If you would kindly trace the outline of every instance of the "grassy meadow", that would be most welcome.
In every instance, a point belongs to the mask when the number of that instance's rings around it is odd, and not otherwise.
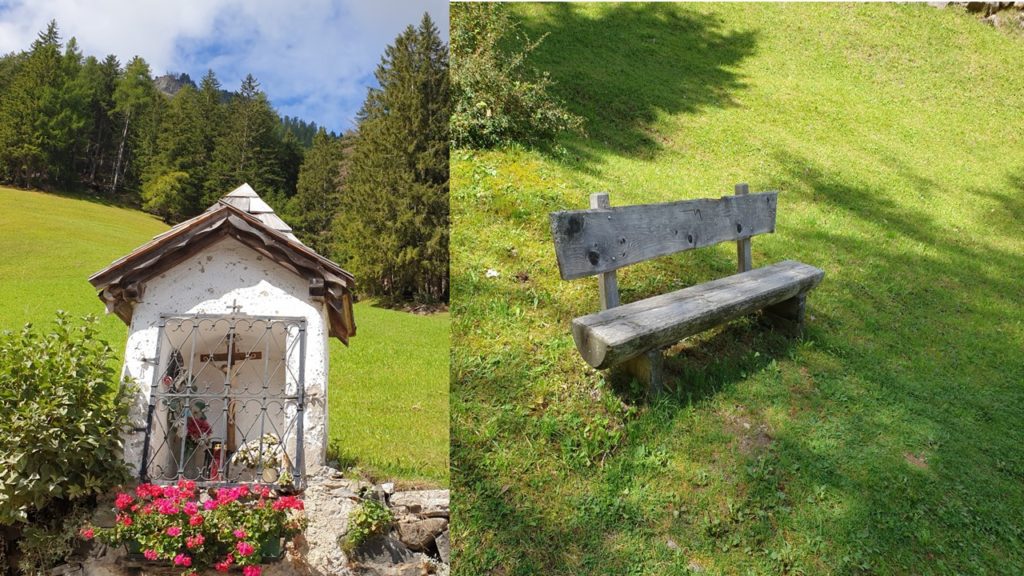
[[[329,415],[330,438],[342,460],[378,478],[392,477],[417,485],[448,485],[448,315],[419,316],[375,307],[366,301],[354,306],[358,332],[348,348],[332,339],[330,360]],[[0,188],[0,330],[17,330],[28,321],[39,327],[51,323],[58,308],[77,316],[92,314],[101,316],[101,335],[121,355],[127,335],[127,327],[115,315],[103,316],[104,309],[87,277],[168,228],[152,216],[137,211],[96,203],[88,199]]]
[[[547,150],[452,151],[452,450],[454,570],[456,574],[1024,574],[1024,94],[1024,39],[994,30],[959,10],[904,4],[703,4],[615,5],[526,4],[511,8],[531,39],[546,35],[531,62],[557,82],[555,93],[585,121],[586,135],[565,135]],[[751,191],[780,190],[777,232],[753,238],[754,266],[795,258],[826,270],[825,281],[809,295],[807,333],[801,341],[787,340],[744,319],[674,346],[666,365],[674,376],[667,395],[648,403],[639,387],[613,388],[578,356],[569,331],[570,319],[599,309],[596,280],[560,280],[548,225],[549,211],[586,207],[590,192],[608,191],[613,205],[728,195],[737,182],[750,182]],[[619,270],[619,285],[624,303],[734,273],[735,246],[727,243]]]

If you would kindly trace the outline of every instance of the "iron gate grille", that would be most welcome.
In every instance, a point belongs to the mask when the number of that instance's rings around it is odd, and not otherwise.
[[[248,482],[301,487],[303,480],[303,425],[306,322],[304,318],[235,316],[163,316],[158,327],[157,367],[151,389],[140,477],[142,481],[160,484],[188,478],[203,486]]]

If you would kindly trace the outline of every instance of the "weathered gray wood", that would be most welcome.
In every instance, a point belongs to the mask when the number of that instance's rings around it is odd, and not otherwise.
[[[613,269],[612,271],[598,274],[599,298],[602,310],[604,310],[618,306],[620,302],[619,293],[617,285],[617,274]],[[610,209],[610,201],[608,193],[598,193],[590,195],[590,207],[593,209]]]
[[[751,241],[749,237],[737,240],[738,268],[738,272],[745,272],[752,269]],[[740,196],[745,196],[749,194],[749,186],[744,183],[735,185],[735,195]]]
[[[764,308],[763,315],[765,320],[774,326],[776,330],[791,334],[798,335],[802,333],[805,316],[806,304],[806,293],[801,293],[795,297]]]
[[[612,271],[625,266],[660,256],[775,231],[777,192],[767,192],[750,195],[598,209],[551,212],[550,220],[561,277],[567,280]]]
[[[573,336],[580,354],[592,366],[600,369],[616,365],[646,352],[666,346],[717,325],[805,293],[818,284],[825,274],[820,269],[794,261],[784,261],[773,265],[749,271],[578,318],[573,321]]]
[[[664,358],[662,350],[655,349],[626,361],[615,368],[625,376],[631,377],[647,385],[648,395],[652,397],[662,393],[664,386]]]

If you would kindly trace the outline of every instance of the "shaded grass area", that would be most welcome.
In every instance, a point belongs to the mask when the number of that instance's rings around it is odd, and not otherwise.
[[[420,484],[448,484],[448,315],[420,316],[375,308],[370,302],[355,305],[358,334],[347,348],[335,341],[331,342],[330,411],[330,434],[347,460],[374,476],[397,478]],[[0,330],[17,330],[28,321],[40,327],[51,323],[58,308],[77,316],[92,314],[100,316],[100,334],[121,356],[128,330],[116,316],[103,316],[104,309],[87,277],[168,228],[165,224],[143,213],[76,198],[0,187]]]
[[[534,60],[557,81],[563,98],[588,119],[588,138],[567,137],[547,151],[453,152],[453,532],[458,574],[731,574],[796,573],[879,574],[1014,573],[1024,570],[1024,434],[1019,425],[1024,412],[1024,225],[1024,77],[1019,71],[1024,44],[961,13],[907,5],[736,5],[516,6],[532,37],[550,31]],[[588,193],[609,190],[613,205],[726,195],[742,180],[755,190],[780,189],[777,233],[753,239],[755,266],[792,258],[824,268],[826,280],[810,295],[808,333],[801,341],[787,340],[746,319],[681,342],[668,362],[675,379],[670,394],[650,404],[638,389],[615,389],[579,358],[569,333],[570,320],[598,308],[596,282],[559,280],[547,220],[549,210],[586,207]],[[658,260],[619,271],[624,302],[734,273],[736,249],[730,244]],[[737,48],[719,58],[704,50],[736,40]]]

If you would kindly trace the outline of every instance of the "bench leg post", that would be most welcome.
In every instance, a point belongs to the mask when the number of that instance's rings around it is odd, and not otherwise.
[[[662,393],[664,386],[664,359],[661,349],[656,349],[636,357],[624,363],[619,367],[622,371],[635,378],[640,382],[648,384],[648,396],[654,397]]]
[[[806,310],[806,293],[802,293],[794,297],[774,305],[769,306],[764,309],[764,316],[768,322],[781,331],[789,332],[797,336],[802,335]]]

